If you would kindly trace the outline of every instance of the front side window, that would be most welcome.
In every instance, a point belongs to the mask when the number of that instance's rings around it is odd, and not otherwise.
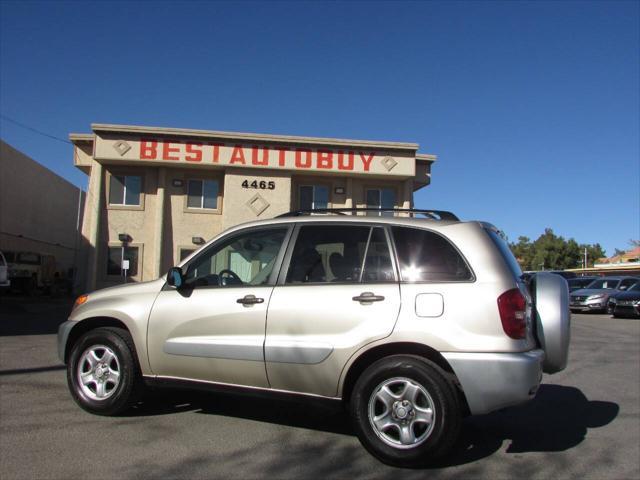
[[[109,202],[110,205],[124,205],[139,206],[140,204],[141,186],[141,177],[132,175],[110,175]]]
[[[255,230],[234,235],[221,243],[213,246],[196,257],[186,266],[185,285],[192,288],[205,287],[221,287],[250,285],[254,286],[268,284],[279,252],[286,236],[287,228]]]
[[[413,228],[393,227],[392,231],[398,257],[401,279],[405,282],[435,282],[468,281],[473,279],[472,274],[464,259],[448,240],[433,232]]]
[[[122,268],[123,264],[123,260],[129,260],[129,268],[126,274],[129,278],[138,275],[138,247],[126,246],[128,247],[108,247],[107,275],[116,275],[114,276],[124,275],[124,272]]]
[[[218,209],[218,197],[219,185],[217,180],[188,180],[188,193],[187,208],[208,209]]]
[[[366,202],[367,208],[384,209],[391,209],[396,208],[396,193],[394,188],[377,188],[375,189],[366,189]],[[369,212],[368,215],[377,216],[393,216],[393,212]]]
[[[361,226],[327,225],[301,226],[295,245],[286,278],[286,284],[325,283],[334,283],[387,282],[395,280],[388,246],[384,232],[381,228]]]
[[[303,210],[324,209],[328,208],[329,194],[329,187],[322,185],[303,185],[299,187],[300,209]]]

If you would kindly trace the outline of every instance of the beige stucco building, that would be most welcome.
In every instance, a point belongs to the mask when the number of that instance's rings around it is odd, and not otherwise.
[[[91,290],[123,281],[122,260],[129,260],[128,281],[143,281],[157,278],[205,241],[231,226],[247,221],[268,218],[297,209],[352,207],[411,207],[414,191],[429,184],[433,155],[417,154],[418,144],[411,143],[367,141],[116,125],[93,124],[91,134],[70,134],[74,147],[74,164],[90,177],[83,226],[86,290]]]
[[[0,251],[4,252],[10,262],[14,262],[13,254],[25,254],[34,265],[38,263],[41,255],[52,256],[55,262],[54,269],[63,276],[73,276],[73,266],[79,262],[77,253],[80,242],[79,232],[84,204],[84,192],[80,189],[5,142],[0,140]],[[38,269],[34,268],[33,273],[37,275]]]

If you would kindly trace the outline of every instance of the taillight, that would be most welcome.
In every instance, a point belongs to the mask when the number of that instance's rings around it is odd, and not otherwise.
[[[498,297],[497,302],[503,328],[504,332],[510,337],[514,339],[521,339],[525,338],[526,328],[526,300],[519,289],[515,288],[505,292]]]

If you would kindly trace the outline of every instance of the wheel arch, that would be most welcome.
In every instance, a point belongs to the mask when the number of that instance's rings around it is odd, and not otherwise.
[[[77,322],[77,324],[70,332],[65,345],[64,356],[65,365],[68,363],[70,353],[75,343],[86,333],[97,328],[110,327],[120,328],[131,334],[130,330],[124,322],[112,317],[90,317]]]
[[[447,378],[455,388],[462,411],[463,415],[468,415],[470,411],[466,398],[455,373],[445,358],[436,350],[426,345],[417,343],[407,342],[397,342],[388,344],[378,345],[363,352],[353,361],[349,367],[342,383],[341,396],[345,403],[349,402],[355,384],[360,376],[370,365],[383,358],[393,355],[411,355],[421,357],[434,363],[443,370]]]

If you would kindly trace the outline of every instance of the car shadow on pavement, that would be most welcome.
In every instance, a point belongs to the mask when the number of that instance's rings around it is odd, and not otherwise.
[[[578,445],[586,438],[589,429],[602,427],[612,422],[619,414],[619,405],[613,402],[590,400],[578,388],[558,385],[542,384],[534,400],[522,405],[505,409],[485,415],[470,417],[465,420],[459,440],[449,455],[439,461],[434,467],[442,467],[465,464],[490,456],[503,447],[504,441],[508,442],[505,452],[509,454],[515,454],[533,452],[558,452],[568,450]]]
[[[440,468],[470,463],[495,454],[507,442],[506,453],[513,454],[532,452],[554,452],[568,450],[580,444],[586,437],[589,429],[601,427],[613,421],[619,413],[619,405],[613,402],[588,400],[579,388],[557,385],[543,384],[534,400],[520,406],[508,408],[485,415],[470,417],[464,420],[460,438],[451,452],[430,468]],[[169,414],[186,411],[193,411],[200,414],[232,417],[346,435],[354,435],[348,416],[339,402],[316,399],[284,398],[266,398],[262,395],[216,394],[199,392],[155,390],[150,400],[144,401],[125,415],[130,416],[149,416]]]

